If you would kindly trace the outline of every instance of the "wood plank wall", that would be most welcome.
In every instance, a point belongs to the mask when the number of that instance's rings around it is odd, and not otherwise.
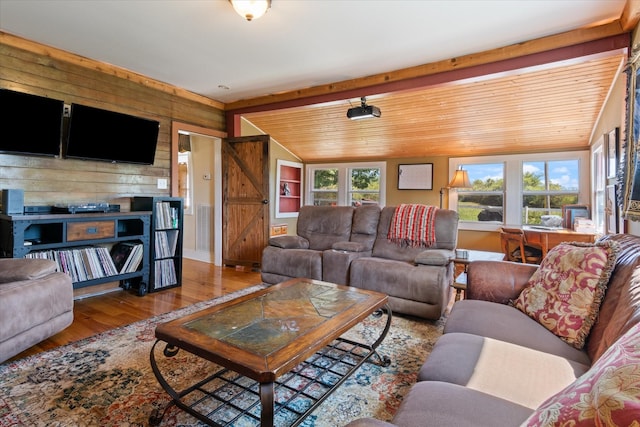
[[[173,120],[221,131],[225,131],[225,120],[223,111],[215,107],[176,95],[167,90],[160,90],[119,76],[127,73],[116,72],[105,64],[104,72],[35,52],[0,43],[0,88],[4,88],[62,100],[67,104],[77,103],[160,121],[160,129],[154,165],[116,164],[86,160],[0,154],[0,189],[23,189],[25,194],[25,205],[47,205],[92,202],[105,202],[121,205],[121,210],[126,211],[130,210],[130,197],[136,195],[148,195],[155,196],[170,195],[170,189],[162,190],[157,188],[157,178],[166,178],[170,183],[171,151],[171,124]],[[33,117],[33,126],[37,126],[38,117]],[[26,139],[30,129],[24,129]],[[12,125],[3,122],[0,127]]]

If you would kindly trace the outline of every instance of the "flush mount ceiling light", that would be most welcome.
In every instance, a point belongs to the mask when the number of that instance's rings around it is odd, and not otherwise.
[[[248,21],[251,21],[259,18],[265,14],[271,6],[271,0],[229,0],[232,5],[234,9],[237,13]]]
[[[352,120],[365,119],[365,118],[380,117],[381,113],[380,109],[374,106],[366,104],[366,97],[361,97],[361,106],[348,109],[347,113],[347,117]]]

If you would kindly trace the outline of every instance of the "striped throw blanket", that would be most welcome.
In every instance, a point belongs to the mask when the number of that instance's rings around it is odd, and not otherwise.
[[[396,208],[392,219],[387,238],[391,241],[399,245],[405,244],[414,247],[430,247],[436,242],[435,223],[435,218],[437,207],[418,204],[401,204]]]

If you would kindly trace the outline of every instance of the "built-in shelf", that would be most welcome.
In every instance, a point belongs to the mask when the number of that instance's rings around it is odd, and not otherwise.
[[[302,203],[302,172],[303,164],[284,160],[277,159],[277,172],[276,181],[278,185],[278,194],[276,198],[276,204],[275,217],[280,218],[297,217]]]

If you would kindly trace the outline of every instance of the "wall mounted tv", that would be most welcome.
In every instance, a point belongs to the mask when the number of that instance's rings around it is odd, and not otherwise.
[[[0,88],[0,107],[2,112],[2,129],[0,135],[0,153],[52,156],[58,156],[60,152],[64,105],[64,101]]]
[[[153,164],[154,160],[159,130],[159,122],[157,121],[78,104],[72,104],[64,154],[65,158],[73,158],[126,163]]]

